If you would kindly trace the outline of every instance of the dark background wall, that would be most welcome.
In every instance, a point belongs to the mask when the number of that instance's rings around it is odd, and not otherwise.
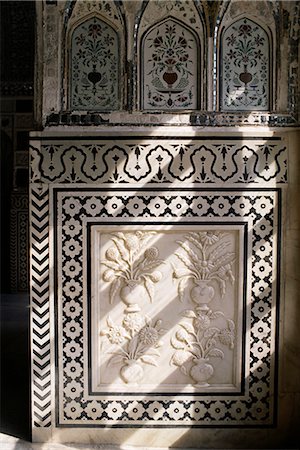
[[[25,439],[30,439],[30,374],[28,268],[28,132],[34,128],[33,113],[34,55],[35,35],[35,1],[0,1],[1,29],[1,69],[0,74],[1,110],[1,276],[1,408],[0,416],[1,432]]]

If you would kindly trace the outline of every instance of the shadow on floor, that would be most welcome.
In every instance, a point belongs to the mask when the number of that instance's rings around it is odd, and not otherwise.
[[[30,423],[30,367],[29,334],[29,296],[26,294],[1,294],[1,397],[0,428],[1,432],[16,437],[27,440],[31,440]]]

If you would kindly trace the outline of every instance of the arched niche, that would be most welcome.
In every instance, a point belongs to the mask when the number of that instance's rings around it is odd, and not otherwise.
[[[219,49],[218,59],[219,63],[218,77],[219,93],[219,109],[222,111],[267,111],[272,109],[272,88],[273,84],[272,71],[272,42],[271,33],[268,28],[259,23],[251,17],[244,15],[233,22],[222,28],[218,39]]]
[[[194,31],[181,22],[170,16],[149,28],[143,35],[140,44],[140,100],[142,110],[164,110],[168,111],[179,110],[199,109],[200,99],[200,43],[198,37]]]
[[[118,33],[113,26],[98,16],[94,15],[74,26],[70,33],[69,40],[70,49],[69,58],[69,108],[72,110],[111,111],[120,109],[120,80],[121,76],[120,57],[120,45]]]

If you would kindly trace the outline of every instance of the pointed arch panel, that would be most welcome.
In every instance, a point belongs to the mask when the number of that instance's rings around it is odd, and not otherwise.
[[[224,111],[244,110],[247,111],[259,110],[264,111],[270,109],[270,92],[271,68],[270,43],[269,36],[264,28],[249,18],[244,17],[236,21],[226,28],[221,37],[220,78],[221,78],[220,109]]]
[[[83,22],[74,29],[71,39],[70,72],[70,109],[89,110],[117,110],[119,107],[120,92],[119,41],[118,35],[114,28],[99,18],[95,16]]]
[[[199,106],[199,60],[200,46],[199,41],[193,31],[175,19],[170,17],[151,27],[144,35],[141,44],[141,105],[142,109],[151,110],[156,109],[168,110],[197,109]]]

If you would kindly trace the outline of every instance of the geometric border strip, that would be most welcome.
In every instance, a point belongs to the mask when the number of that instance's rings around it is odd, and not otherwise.
[[[287,151],[280,138],[249,138],[245,137],[236,139],[236,137],[227,138],[183,137],[148,137],[142,136],[105,138],[100,136],[96,138],[87,137],[71,137],[41,139],[40,148],[31,146],[32,170],[32,182],[57,183],[72,183],[137,184],[191,183],[202,186],[231,184],[231,186],[246,185],[274,186],[278,183],[283,184],[287,182]]]
[[[32,185],[31,194],[30,226],[31,244],[30,262],[31,264],[31,286],[30,290],[31,298],[31,321],[32,383],[32,421],[34,427],[50,427],[52,410],[51,405],[51,366],[50,343],[50,320],[49,279],[49,193],[47,185]]]
[[[149,188],[141,190],[129,189],[116,189],[110,191],[98,188],[85,188],[56,187],[54,191],[54,200],[53,209],[58,214],[60,234],[55,238],[55,247],[58,260],[63,261],[62,272],[57,275],[61,281],[63,273],[62,297],[57,298],[56,306],[62,332],[61,339],[56,339],[59,351],[59,400],[56,406],[64,412],[56,426],[63,427],[73,426],[82,427],[96,426],[101,427],[167,427],[178,426],[195,427],[234,426],[238,427],[269,426],[274,423],[276,413],[277,377],[277,346],[279,282],[273,283],[273,271],[278,260],[277,244],[280,244],[280,189],[249,189],[245,192],[234,189],[209,189],[203,190],[182,188],[179,193],[174,189],[157,189],[161,194],[161,202],[168,211],[167,217],[175,216],[184,218],[199,217],[199,210],[193,209],[200,196],[206,197],[207,207],[201,209],[201,218],[216,218],[223,220],[227,217],[235,218],[250,214],[253,225],[252,249],[251,302],[251,319],[248,315],[247,323],[251,320],[250,346],[246,358],[250,365],[249,387],[244,396],[233,399],[227,396],[214,398],[201,394],[192,400],[149,399],[127,398],[123,396],[110,398],[106,396],[89,398],[83,395],[82,365],[86,356],[82,340],[83,332],[82,313],[87,306],[83,300],[82,286],[79,281],[84,279],[81,262],[84,257],[82,235],[83,218],[90,220],[97,217],[101,224],[105,218],[116,217],[116,224],[130,218],[133,224],[135,216],[150,221],[149,212],[145,214],[145,206],[141,205],[142,198],[149,205],[153,195],[158,202],[159,195]],[[67,266],[77,265],[74,282],[67,273]],[[73,331],[67,325],[71,320],[78,322]],[[277,239],[273,234],[273,228],[278,219],[278,229]],[[188,206],[184,206],[179,197],[185,198]],[[212,202],[213,196],[216,201],[220,197],[219,206]],[[160,209],[156,214],[162,218],[164,214]],[[60,384],[64,372],[64,385]],[[180,206],[181,213],[174,212]],[[156,421],[155,414],[161,414]],[[235,207],[240,213],[234,214]],[[67,283],[69,288],[63,289]],[[66,367],[61,366],[63,360]],[[170,209],[171,202],[174,210]],[[239,421],[242,413],[243,420]],[[107,207],[110,212],[105,213]],[[173,203],[172,192],[175,198]]]

